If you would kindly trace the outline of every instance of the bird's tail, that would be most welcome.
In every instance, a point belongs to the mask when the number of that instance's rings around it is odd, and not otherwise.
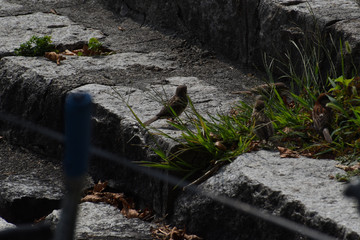
[[[143,123],[146,127],[147,126],[154,122],[155,121],[159,119],[159,118],[160,117],[156,116],[152,118]]]
[[[332,142],[332,138],[328,129],[329,128],[324,128],[323,130],[323,134],[326,141],[330,143]]]

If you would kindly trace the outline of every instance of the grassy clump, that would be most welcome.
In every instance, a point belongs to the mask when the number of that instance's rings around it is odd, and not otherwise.
[[[189,110],[185,113],[186,117],[185,121],[178,118],[173,122],[168,123],[181,132],[181,138],[175,138],[159,130],[154,129],[157,134],[173,140],[178,143],[178,147],[172,153],[167,154],[159,148],[152,150],[161,157],[162,162],[155,162],[143,161],[142,164],[146,166],[160,168],[179,172],[187,177],[201,174],[215,166],[224,162],[230,161],[235,157],[245,152],[250,151],[253,146],[252,142],[254,135],[252,132],[252,126],[249,120],[253,109],[247,104],[241,101],[238,109],[242,109],[235,114],[231,115],[218,114],[215,116],[208,115],[206,118],[199,114],[189,98]]]
[[[285,55],[285,61],[280,62],[282,74],[291,87],[288,98],[284,99],[275,89],[269,96],[263,96],[266,100],[265,114],[271,119],[276,133],[271,140],[274,146],[281,146],[296,152],[300,155],[316,158],[339,158],[343,156],[352,156],[352,163],[360,160],[360,77],[357,77],[357,66],[351,61],[353,71],[350,75],[346,72],[344,59],[346,54],[351,54],[351,49],[347,41],[344,48],[342,41],[337,47],[330,35],[332,45],[326,47],[322,38],[316,38],[311,41],[305,41],[304,45],[292,41],[293,52]],[[179,147],[174,152],[166,154],[161,148],[153,149],[161,158],[161,162],[142,162],[143,165],[180,172],[186,177],[200,175],[222,162],[228,162],[241,154],[261,147],[253,131],[253,122],[251,118],[252,108],[252,103],[239,102],[233,109],[231,114],[222,114],[203,116],[198,113],[190,101],[190,109],[186,113],[186,121],[176,118],[177,122],[168,122],[181,132],[181,136],[176,138],[155,129],[156,133],[179,143]],[[315,102],[320,93],[327,93],[331,102],[326,105],[334,111],[330,130],[333,140],[332,144],[327,142],[315,131],[311,114]],[[268,74],[267,82],[274,82],[272,74],[276,59],[270,57],[270,61],[265,61],[265,67]],[[340,66],[333,60],[334,52],[341,56]],[[294,52],[297,52],[296,62],[293,61]],[[268,56],[265,60],[269,60]]]
[[[36,36],[32,36],[29,41],[26,42],[21,44],[20,47],[15,49],[15,54],[19,56],[32,56],[30,57],[37,56],[43,56],[46,52],[50,52],[55,50],[55,46],[53,45],[51,40],[51,36],[46,36],[40,37]]]
[[[293,43],[302,58],[303,70],[301,75],[296,74],[289,59],[289,72],[285,77],[290,80],[291,89],[287,100],[280,96],[276,89],[269,96],[263,96],[266,100],[266,107],[265,112],[274,125],[275,133],[271,140],[274,146],[281,146],[295,151],[300,155],[316,158],[337,158],[349,154],[353,156],[353,161],[360,159],[360,77],[347,78],[343,76],[335,78],[329,77],[336,75],[335,67],[331,68],[332,72],[323,84],[319,68],[322,59],[317,56],[308,55],[297,45]],[[203,116],[197,112],[190,99],[190,112],[188,109],[186,120],[182,120],[178,118],[176,122],[168,122],[175,128],[181,131],[181,138],[174,138],[158,130],[154,129],[158,134],[178,142],[179,146],[174,152],[167,154],[159,148],[154,150],[161,158],[161,162],[142,162],[143,165],[181,172],[185,177],[201,175],[219,163],[230,161],[241,154],[261,147],[253,131],[254,126],[251,120],[252,104],[241,102],[233,108],[232,114],[222,114]],[[333,117],[330,131],[333,139],[332,143],[326,142],[323,137],[315,131],[311,115],[312,109],[318,95],[323,92],[327,92],[330,102],[327,106],[333,109]],[[310,54],[316,54],[314,49]],[[272,72],[269,65],[268,72]],[[273,77],[269,76],[270,82]]]

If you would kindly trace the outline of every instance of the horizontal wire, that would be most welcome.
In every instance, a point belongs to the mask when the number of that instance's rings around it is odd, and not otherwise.
[[[30,130],[34,132],[41,133],[41,134],[60,142],[64,142],[65,140],[64,134],[58,132],[46,127],[39,125],[27,120],[25,120],[14,115],[2,112],[0,112],[0,119],[4,121],[6,121],[14,125],[20,126]]]
[[[92,146],[90,149],[90,153],[101,158],[107,159],[115,163],[123,165],[125,167],[152,177],[179,187],[186,187],[186,191],[189,191],[195,194],[201,195],[238,210],[246,214],[256,217],[265,221],[271,223],[313,239],[324,240],[334,240],[337,239],[321,232],[282,217],[270,214],[248,204],[235,199],[220,195],[210,191],[198,188],[179,178],[162,172],[156,169],[141,166],[132,162],[125,157],[121,157],[107,151]],[[41,134],[63,143],[65,139],[64,134],[60,133],[48,128],[44,127],[10,114],[2,112],[0,112],[0,119]]]
[[[335,240],[335,238],[323,233],[300,224],[278,216],[270,214],[260,210],[259,209],[248,204],[228,197],[219,195],[213,192],[201,189],[193,185],[189,185],[189,182],[182,180],[181,179],[171,175],[167,175],[158,170],[152,169],[135,164],[123,157],[118,156],[101,149],[94,147],[93,146],[90,150],[91,153],[99,157],[110,160],[114,162],[136,171],[141,172],[150,176],[177,186],[182,188],[186,186],[186,190],[196,194],[205,196],[213,200],[236,209],[253,216],[295,232],[296,232],[313,239],[324,240]]]

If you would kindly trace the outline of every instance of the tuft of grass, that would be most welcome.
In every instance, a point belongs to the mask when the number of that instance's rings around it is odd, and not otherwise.
[[[271,140],[275,145],[288,148],[306,156],[316,158],[339,158],[352,155],[352,162],[360,160],[360,79],[357,75],[357,66],[351,60],[351,75],[347,70],[345,59],[346,54],[351,54],[351,48],[348,42],[338,41],[340,48],[335,44],[335,40],[329,35],[330,45],[321,36],[315,34],[313,38],[306,40],[301,43],[291,41],[293,49],[287,53],[281,67],[282,75],[279,79],[286,79],[290,84],[289,95],[284,98],[274,89],[271,94],[263,97],[266,101],[265,114],[270,118],[275,129],[275,133]],[[151,128],[156,134],[177,142],[179,146],[170,153],[166,153],[158,146],[152,150],[161,158],[160,162],[140,162],[144,166],[160,168],[181,173],[186,178],[192,178],[208,172],[222,162],[230,162],[237,156],[261,147],[254,134],[251,116],[252,112],[252,105],[241,101],[232,109],[231,114],[218,113],[214,115],[203,115],[198,112],[189,97],[188,110],[184,113],[185,117],[177,118],[175,122],[168,123],[181,132],[180,137],[176,138],[157,129]],[[314,130],[311,114],[315,102],[320,93],[327,93],[330,101],[327,106],[332,108],[334,115],[331,126],[332,143],[326,142],[323,137]],[[274,82],[273,69],[277,60],[264,54],[264,64],[268,77],[267,82]],[[134,112],[128,107],[141,125],[146,128]],[[340,58],[340,62],[332,61],[336,53]],[[293,59],[294,52],[297,57],[295,62]]]
[[[297,57],[295,61],[293,59],[294,51],[290,51],[286,56],[286,62],[280,62],[283,75],[280,79],[285,79],[289,81],[291,86],[291,98],[292,102],[289,104],[282,101],[277,96],[268,100],[268,110],[270,118],[274,121],[277,136],[279,143],[289,148],[297,150],[301,153],[317,158],[336,158],[350,154],[355,154],[356,159],[360,159],[360,127],[359,123],[360,111],[360,83],[357,70],[359,66],[356,66],[351,56],[352,51],[349,42],[338,40],[339,46],[336,47],[335,40],[329,35],[330,44],[325,44],[323,39],[319,34],[315,34],[311,42],[308,39],[300,43],[291,42]],[[312,108],[317,97],[321,93],[327,93],[330,101],[327,106],[332,108],[334,116],[332,120],[331,131],[333,141],[331,144],[324,141],[323,137],[314,131],[311,116]],[[264,59],[265,66],[269,75],[269,79],[273,79],[272,75],[275,59],[265,56]],[[340,57],[340,61],[333,60],[335,55]],[[346,63],[345,58],[350,59]],[[346,66],[347,63],[352,66]],[[350,74],[348,69],[351,69]]]
[[[206,118],[199,113],[194,106],[190,98],[187,112],[185,112],[185,121],[177,117],[174,122],[169,122],[170,125],[181,132],[181,138],[175,138],[155,128],[157,134],[169,139],[176,141],[178,145],[174,151],[168,154],[159,149],[152,149],[161,157],[162,161],[157,163],[147,161],[140,163],[146,166],[159,168],[179,172],[185,176],[186,178],[201,174],[210,169],[217,163],[225,161],[230,161],[235,157],[250,150],[252,141],[254,137],[252,133],[252,127],[249,123],[250,116],[252,111],[251,107],[243,102],[240,103],[242,112],[232,116],[228,115],[218,114],[215,116],[208,115]]]
[[[250,151],[253,147],[253,140],[255,136],[253,133],[253,127],[250,120],[251,119],[252,107],[244,102],[240,102],[233,110],[237,114],[220,114],[203,116],[197,110],[193,104],[191,98],[188,97],[188,106],[181,118],[177,117],[172,121],[168,122],[173,128],[181,132],[180,137],[174,137],[158,129],[145,126],[123,97],[114,89],[116,97],[120,98],[128,107],[134,117],[141,126],[151,131],[150,134],[156,144],[151,149],[159,156],[160,160],[156,162],[148,161],[142,161],[138,163],[144,166],[159,168],[177,173],[188,179],[192,179],[197,176],[201,175],[220,163],[229,162],[242,153]],[[156,136],[161,136],[176,142],[177,145],[168,154],[163,150],[157,142]],[[167,102],[157,93],[151,96],[163,104]]]
[[[55,47],[52,43],[51,38],[51,36],[46,36],[40,37],[36,36],[32,36],[27,42],[21,44],[20,47],[15,49],[15,55],[22,56],[32,56],[30,57],[37,56],[42,56],[47,52],[55,51]]]

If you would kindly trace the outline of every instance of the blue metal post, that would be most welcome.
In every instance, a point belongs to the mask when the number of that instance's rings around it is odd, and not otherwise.
[[[67,96],[65,104],[65,154],[64,165],[66,193],[63,200],[61,217],[55,233],[55,240],[70,240],[74,239],[74,235],[76,224],[77,206],[80,200],[83,183],[88,167],[88,163],[90,144],[91,107],[91,98],[89,94],[83,93],[74,93]]]

